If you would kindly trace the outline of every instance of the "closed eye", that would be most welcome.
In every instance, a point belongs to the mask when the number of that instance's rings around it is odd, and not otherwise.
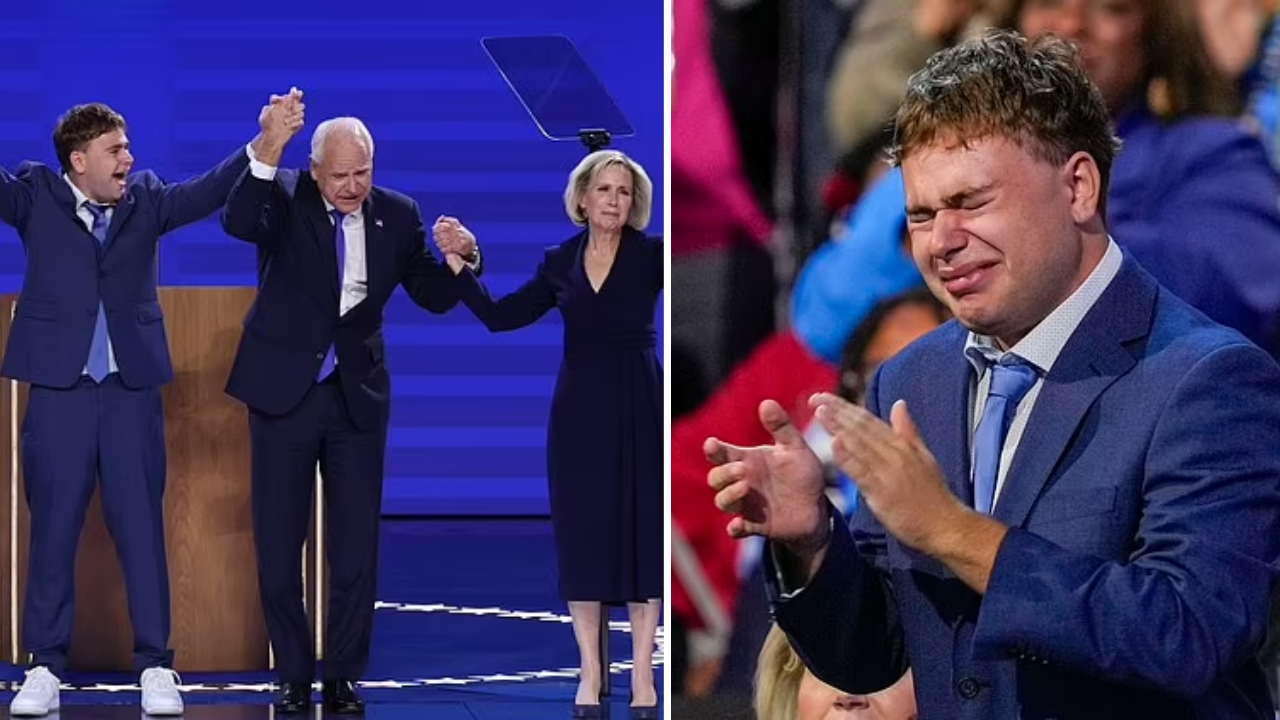
[[[909,224],[914,225],[918,225],[926,223],[932,220],[936,215],[935,211],[928,209],[912,209],[907,211],[907,219]]]

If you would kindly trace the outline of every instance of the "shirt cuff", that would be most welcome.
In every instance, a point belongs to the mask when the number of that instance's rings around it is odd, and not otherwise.
[[[259,161],[256,156],[251,143],[245,147],[250,161],[250,171],[254,178],[270,181],[274,180],[278,168]]]
[[[789,583],[782,570],[784,566],[778,554],[779,550],[777,545],[771,542],[769,548],[777,586],[779,591],[778,595],[780,600],[789,600],[797,596],[805,589],[806,585],[794,587]],[[828,508],[827,546],[828,550],[834,533],[836,511],[832,508]]]
[[[784,565],[778,555],[777,545],[770,543],[769,548],[773,566],[775,569],[775,578],[779,592],[778,596],[780,600],[784,601],[792,599],[799,595],[805,589],[804,586],[790,588],[784,575],[780,568]]]

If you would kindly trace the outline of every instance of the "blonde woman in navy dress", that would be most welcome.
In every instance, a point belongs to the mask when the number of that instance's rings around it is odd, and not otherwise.
[[[589,154],[571,173],[565,193],[566,212],[581,231],[547,250],[531,279],[512,293],[496,300],[452,250],[475,238],[456,218],[442,217],[432,229],[437,243],[458,276],[460,298],[491,331],[507,331],[529,326],[555,307],[563,316],[564,348],[550,413],[547,450],[549,493],[562,596],[568,603],[581,659],[581,675],[575,703],[575,717],[598,717],[600,685],[608,669],[600,666],[598,641],[603,602],[627,604],[631,621],[634,661],[631,684],[633,717],[656,717],[657,698],[651,662],[663,588],[663,374],[656,350],[654,315],[664,279],[663,243],[643,235],[651,214],[652,184],[642,167],[621,152],[604,150]]]

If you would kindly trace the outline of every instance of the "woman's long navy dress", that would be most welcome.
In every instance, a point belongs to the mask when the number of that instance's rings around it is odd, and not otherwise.
[[[664,276],[663,243],[628,227],[621,239],[612,268],[597,292],[590,284],[585,271],[586,231],[547,251],[534,277],[514,292],[496,301],[468,270],[457,277],[463,302],[494,332],[528,326],[554,307],[561,311],[564,328],[564,348],[550,413],[547,448],[549,494],[562,595],[565,600],[614,602],[659,599],[663,594],[663,372],[657,353],[653,319]]]

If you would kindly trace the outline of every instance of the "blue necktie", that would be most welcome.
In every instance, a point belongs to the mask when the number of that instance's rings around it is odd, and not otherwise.
[[[1017,356],[1009,355],[1005,360],[990,365],[991,379],[987,400],[974,437],[974,507],[980,512],[989,515],[994,504],[995,492],[1003,445],[1012,419],[1020,401],[1035,383],[1038,376],[1036,368]]]
[[[88,374],[99,384],[109,373],[109,341],[104,304],[100,301],[87,363]],[[92,233],[100,244],[105,243],[106,235],[109,223],[107,215],[108,207],[87,201],[83,205],[93,216]]]
[[[339,313],[341,310],[341,306],[343,290],[343,279],[345,259],[345,237],[343,225],[344,214],[336,209],[329,212],[335,224],[335,245],[337,264]],[[317,377],[318,382],[324,380],[333,370],[336,364],[335,347],[332,343],[328,348]]]

